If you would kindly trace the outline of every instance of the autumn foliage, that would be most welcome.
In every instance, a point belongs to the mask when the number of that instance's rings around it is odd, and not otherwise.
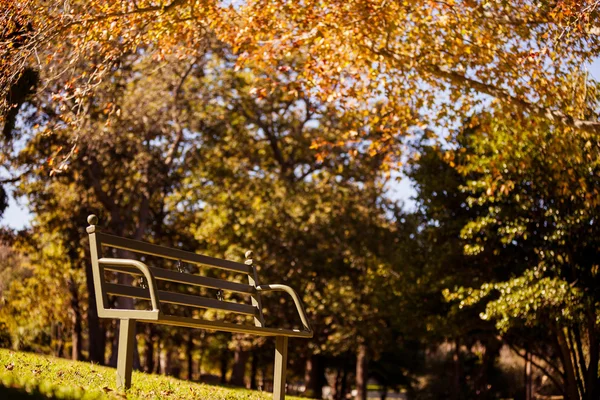
[[[598,276],[600,199],[600,87],[587,70],[600,57],[600,1],[452,0],[256,0],[240,1],[192,0],[82,1],[0,0],[0,124],[3,130],[0,210],[11,190],[27,199],[34,227],[18,235],[2,231],[0,270],[7,283],[0,290],[0,343],[110,364],[116,326],[100,324],[95,313],[80,226],[91,211],[99,214],[113,233],[233,259],[251,247],[260,257],[265,276],[307,289],[304,300],[315,326],[315,339],[295,351],[290,371],[306,383],[306,394],[318,395],[327,382],[340,400],[354,384],[363,398],[369,376],[386,388],[401,388],[417,398],[510,398],[539,377],[538,394],[597,400],[600,345]],[[140,334],[141,365],[149,372],[165,372],[200,378],[203,364],[227,381],[229,353],[235,352],[232,383],[243,384],[245,364],[251,364],[249,386],[257,387],[258,366],[271,350],[267,342],[220,335],[200,335],[150,328]],[[406,209],[389,194],[400,173],[410,176],[416,191],[413,209]],[[505,347],[529,368],[528,382],[517,381],[499,360]],[[31,301],[32,296],[57,296],[61,309]],[[285,303],[271,307],[272,317],[285,321]],[[175,349],[182,359],[164,358],[164,349]],[[40,318],[29,318],[33,307]]]
[[[214,34],[240,55],[237,66],[251,65],[266,71],[290,73],[300,85],[289,90],[292,95],[308,93],[362,115],[369,121],[366,127],[363,120],[342,139],[349,140],[370,130],[382,131],[381,147],[398,135],[407,135],[412,127],[424,125],[450,126],[474,108],[493,100],[521,114],[548,119],[567,126],[597,133],[600,129],[597,121],[586,119],[581,103],[573,100],[573,91],[584,91],[583,87],[572,88],[568,83],[573,76],[584,73],[583,66],[594,58],[600,44],[596,2],[562,1],[557,2],[399,1],[262,1],[232,2],[175,0],[126,2],[92,1],[62,3],[48,6],[45,2],[5,0],[3,10],[2,72],[0,76],[5,110],[12,100],[5,95],[26,66],[35,66],[50,80],[68,74],[67,86],[55,94],[68,98],[74,96],[84,101],[96,84],[111,72],[120,55],[135,51],[151,52],[158,63],[168,54],[183,58],[193,54],[205,36]],[[286,60],[299,54],[305,59],[292,67]],[[70,61],[63,69],[52,68],[53,60]],[[372,108],[376,102],[378,106],[375,117]],[[269,86],[257,90],[273,90]]]

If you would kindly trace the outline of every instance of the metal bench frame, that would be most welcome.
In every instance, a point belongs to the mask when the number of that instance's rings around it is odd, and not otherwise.
[[[245,263],[239,263],[107,234],[100,232],[97,227],[98,219],[94,214],[86,218],[89,225],[86,229],[89,237],[95,296],[99,318],[120,319],[117,371],[117,388],[128,389],[131,384],[134,339],[137,321],[167,325],[276,337],[276,345],[274,369],[273,399],[279,400],[285,398],[288,337],[311,338],[313,334],[302,303],[296,292],[288,286],[279,284],[259,285],[256,268],[253,263],[251,251],[247,252]],[[155,267],[150,267],[138,260],[102,257],[102,246],[105,246],[192,264],[213,267],[248,275],[248,284],[218,279]],[[302,324],[302,329],[284,329],[265,327],[260,292],[283,291],[290,295],[294,302]],[[254,316],[254,326],[235,323],[169,315],[162,313],[161,303],[178,304],[193,307],[213,309]],[[156,280],[162,280],[190,285],[249,294],[252,303],[248,305],[186,294],[157,290]],[[112,295],[150,300],[152,310],[115,309],[109,308],[108,295]],[[108,283],[105,279],[105,270],[144,277],[147,288]]]

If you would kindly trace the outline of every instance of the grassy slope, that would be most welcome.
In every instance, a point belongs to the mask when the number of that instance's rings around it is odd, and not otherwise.
[[[222,399],[234,400],[241,399],[256,400],[271,399],[270,393],[264,393],[242,389],[236,389],[189,382],[170,377],[133,372],[132,388],[126,392],[117,392],[115,385],[116,373],[115,369],[82,362],[77,362],[27,353],[15,352],[0,348],[0,399],[60,398],[65,399]]]

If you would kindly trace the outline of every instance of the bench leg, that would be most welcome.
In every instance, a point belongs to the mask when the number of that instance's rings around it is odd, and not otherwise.
[[[120,390],[125,390],[130,388],[131,384],[132,367],[135,339],[136,321],[133,319],[120,319],[118,350],[117,371],[117,388]]]
[[[274,373],[273,396],[273,400],[281,400],[285,399],[286,383],[287,358],[288,342],[288,337],[284,336],[276,336],[276,347],[275,356]]]

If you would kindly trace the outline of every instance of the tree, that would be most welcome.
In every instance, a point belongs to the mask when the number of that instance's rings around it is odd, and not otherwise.
[[[402,253],[402,288],[403,297],[410,312],[405,318],[410,322],[407,337],[420,343],[426,348],[446,347],[451,348],[446,359],[436,360],[430,355],[420,362],[409,365],[410,376],[416,377],[425,374],[432,377],[426,386],[412,389],[421,395],[436,397],[444,396],[457,399],[507,397],[513,396],[518,388],[506,388],[505,383],[498,379],[497,360],[502,343],[498,339],[492,322],[480,320],[479,313],[485,310],[483,306],[466,308],[447,303],[442,294],[445,289],[461,286],[482,284],[492,279],[503,279],[502,270],[499,266],[507,267],[511,265],[509,252],[501,260],[488,250],[474,256],[464,254],[463,248],[466,243],[460,234],[465,225],[486,211],[482,206],[467,203],[469,195],[461,189],[471,176],[460,174],[448,160],[449,150],[438,145],[424,134],[414,146],[415,155],[408,165],[407,174],[415,184],[417,208],[415,214],[404,218],[413,220],[413,228]],[[463,153],[457,152],[457,157]]]
[[[169,54],[185,57],[212,31],[242,57],[237,61],[240,66],[246,61],[265,71],[291,67],[279,63],[298,51],[307,55],[302,64],[295,64],[292,71],[304,92],[311,92],[321,100],[361,114],[369,121],[368,129],[359,123],[338,136],[343,142],[361,140],[376,152],[395,144],[393,138],[407,136],[415,126],[425,125],[450,127],[474,109],[494,99],[500,102],[499,112],[537,118],[590,133],[599,133],[600,124],[596,119],[581,117],[579,110],[563,106],[572,93],[567,78],[597,56],[600,43],[597,1],[526,2],[516,1],[495,2],[457,1],[434,2],[356,1],[296,2],[252,0],[235,6],[228,2],[179,0],[156,4],[151,2],[121,3],[104,0],[77,2],[47,7],[41,2],[30,0],[20,7],[11,2],[4,15],[6,44],[3,55],[6,62],[0,79],[2,93],[7,93],[31,63],[38,63],[43,81],[54,79],[47,63],[57,59],[80,60],[83,54],[99,54],[94,62],[77,66],[75,61],[68,69],[71,77],[68,87],[56,93],[56,100],[74,97],[85,103],[99,80],[108,78],[113,73],[116,59],[140,46],[160,59]],[[362,138],[372,129],[381,130],[382,138],[374,143]],[[370,101],[385,98],[377,112],[372,112]],[[76,115],[86,108],[79,105],[72,108]],[[269,91],[272,87],[267,82],[262,89]]]
[[[236,258],[250,247],[254,252],[262,281],[283,281],[294,287],[303,287],[304,300],[316,334],[304,356],[314,375],[309,374],[309,385],[313,395],[318,395],[322,386],[323,354],[366,351],[365,340],[373,350],[379,345],[379,329],[385,331],[383,300],[375,288],[381,286],[381,292],[394,298],[396,294],[388,289],[395,282],[382,268],[393,234],[385,215],[387,203],[382,197],[385,180],[381,170],[383,156],[371,157],[368,150],[354,145],[354,158],[339,149],[321,155],[309,144],[317,137],[334,137],[352,116],[317,102],[307,95],[299,100],[289,94],[289,88],[294,85],[294,77],[283,71],[274,76],[251,70],[242,72],[216,70],[205,76],[205,83],[215,99],[197,114],[219,116],[221,128],[201,131],[199,141],[203,144],[189,161],[190,165],[187,190],[175,194],[170,200],[173,210],[184,205],[185,213],[176,212],[179,226],[194,226],[194,235],[206,252]],[[263,301],[269,325],[276,319],[282,323],[290,313],[289,303],[275,305],[267,296]],[[272,79],[278,89],[270,93],[257,92],[252,82]]]
[[[281,61],[275,73],[254,68],[234,69],[235,57],[221,44],[204,35],[203,48],[183,59],[168,55],[159,69],[153,67],[152,49],[124,54],[115,62],[117,73],[97,86],[87,102],[83,124],[75,147],[68,119],[79,98],[67,95],[68,107],[57,110],[51,100],[52,94],[71,83],[70,77],[43,92],[28,106],[32,113],[12,130],[15,138],[25,145],[10,156],[15,167],[28,168],[19,192],[27,196],[41,224],[61,234],[71,259],[82,271],[89,267],[83,249],[82,222],[90,211],[97,213],[112,233],[188,249],[236,260],[249,248],[255,250],[262,280],[285,282],[302,290],[317,332],[317,339],[290,369],[302,373],[306,358],[325,361],[321,355],[357,353],[378,359],[391,314],[382,306],[395,297],[393,276],[384,272],[394,228],[385,217],[390,204],[381,197],[385,186],[385,154],[355,142],[323,149],[361,116],[324,104],[297,85],[294,73],[285,67],[300,61],[293,57]],[[145,344],[158,335],[163,350],[186,346],[189,367],[192,341],[172,330],[147,331]],[[248,342],[245,337],[227,346],[210,340],[209,349],[228,355],[230,346],[236,350],[234,382],[240,384]],[[293,313],[289,302],[279,304],[264,296],[270,324],[287,320]],[[90,296],[88,320],[91,344],[100,344],[99,363],[104,360],[103,331],[93,332],[95,304]],[[146,345],[143,359],[151,371],[154,348]],[[164,371],[177,371],[177,361],[163,356]],[[263,90],[262,83],[277,84],[276,91]],[[374,129],[369,136],[375,143],[382,133]],[[66,148],[68,164],[56,155]],[[221,364],[225,378],[229,362],[223,357]],[[114,337],[114,326],[107,326],[109,341]],[[328,293],[349,293],[360,287],[351,297]],[[325,364],[314,368],[323,375]],[[55,60],[56,69],[63,65],[61,60]],[[313,384],[316,391],[323,385]]]
[[[121,60],[123,67],[117,77],[97,90],[93,104],[89,105],[85,129],[79,131],[78,147],[74,148],[69,125],[61,125],[63,115],[57,115],[56,110],[46,102],[54,88],[39,94],[39,104],[24,122],[14,130],[15,137],[25,144],[10,157],[13,168],[28,170],[19,186],[20,194],[27,196],[33,212],[39,217],[40,228],[53,230],[63,238],[70,259],[77,268],[86,271],[88,293],[92,293],[91,267],[82,249],[87,248],[83,232],[86,216],[92,212],[96,212],[115,234],[137,238],[152,237],[148,232],[158,232],[161,239],[169,237],[165,232],[165,199],[179,181],[178,169],[182,167],[182,156],[192,136],[185,136],[183,127],[189,127],[189,115],[185,114],[187,99],[181,98],[184,85],[191,75],[202,73],[204,52],[199,48],[199,53],[189,59],[187,65],[159,70],[139,81],[138,74],[148,60],[141,56],[129,54]],[[104,363],[104,333],[96,315],[95,298],[89,296],[88,321],[90,332],[90,356],[93,361]],[[72,169],[55,158],[61,148],[68,148]],[[186,241],[182,235],[172,234],[172,240]],[[117,120],[108,122],[108,114],[120,115]],[[117,129],[127,135],[112,135]],[[152,108],[155,112],[145,115]]]
[[[517,123],[500,119],[485,113],[478,116],[459,136],[460,149],[449,153],[449,160],[469,177],[464,189],[469,196],[468,204],[481,206],[485,212],[464,226],[462,236],[469,241],[464,250],[471,255],[491,250],[495,256],[503,260],[512,260],[511,264],[501,266],[505,271],[505,279],[492,279],[479,287],[461,289],[450,298],[463,298],[461,305],[482,304],[486,306],[481,318],[495,321],[498,330],[509,338],[519,337],[526,338],[535,331],[538,341],[548,344],[525,349],[534,354],[537,367],[550,377],[569,399],[597,397],[599,348],[598,338],[597,243],[596,220],[598,213],[598,136],[584,132],[538,123],[534,120]],[[516,340],[517,347],[524,342]],[[553,363],[556,356],[560,364]],[[528,250],[515,252],[516,248]]]
[[[21,267],[12,266],[13,279],[6,280],[8,287],[3,293],[4,304],[0,311],[0,318],[6,325],[12,337],[13,348],[50,352],[56,355],[62,355],[65,339],[61,332],[72,332],[71,345],[71,358],[81,359],[82,343],[82,325],[81,316],[83,311],[81,306],[85,297],[82,287],[84,277],[81,270],[73,268],[73,263],[68,257],[68,253],[60,241],[59,236],[49,231],[39,231],[29,237],[21,237],[17,246],[29,256]],[[51,302],[39,301],[40,298],[55,300]]]

